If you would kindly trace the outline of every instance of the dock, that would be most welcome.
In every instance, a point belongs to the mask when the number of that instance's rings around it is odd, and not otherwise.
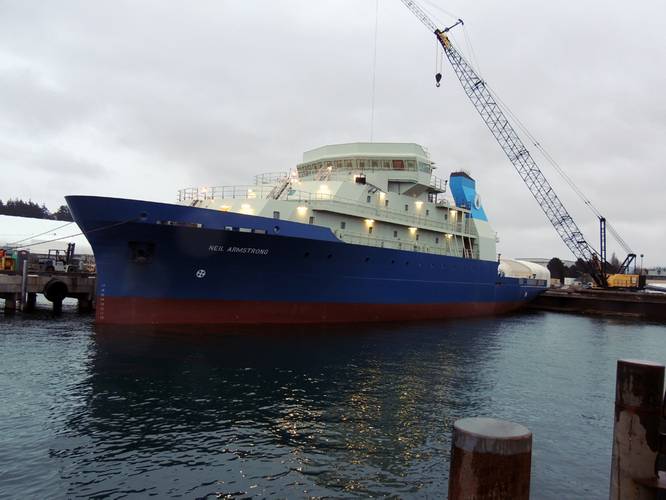
[[[16,272],[0,271],[0,299],[4,299],[4,308],[5,314],[11,314],[18,309],[27,312],[35,308],[37,294],[41,294],[52,303],[54,312],[61,312],[62,302],[65,298],[72,298],[77,299],[79,312],[88,312],[94,310],[96,283],[96,275],[87,273],[74,273],[42,272],[21,274]]]
[[[622,291],[595,289],[572,288],[564,289],[549,289],[534,300],[529,307],[533,309],[563,312],[637,318],[650,321],[666,322],[666,293],[653,293],[638,291]]]

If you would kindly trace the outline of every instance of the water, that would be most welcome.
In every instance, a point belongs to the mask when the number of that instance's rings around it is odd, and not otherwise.
[[[449,322],[292,329],[237,329],[224,332],[160,332],[95,328],[90,318],[70,313],[52,322],[38,317],[0,318],[0,496],[12,498],[226,497],[278,498],[319,497],[443,497],[447,489],[451,426],[458,417],[484,415],[507,419],[527,425],[534,434],[532,489],[534,499],[608,498],[615,364],[618,357],[647,358],[666,363],[666,326],[548,313],[528,313],[500,318]]]

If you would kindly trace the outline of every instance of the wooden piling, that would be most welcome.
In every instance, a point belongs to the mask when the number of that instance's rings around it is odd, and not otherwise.
[[[78,311],[81,313],[87,313],[92,311],[93,309],[93,305],[92,298],[89,296],[79,296],[77,300],[78,300]]]
[[[456,421],[454,425],[449,483],[449,500],[459,500],[472,498],[480,500],[488,499],[499,500],[505,499],[520,500],[528,500],[530,487],[532,439],[532,434],[527,428],[519,424],[490,418],[467,418]]]
[[[3,294],[4,300],[5,298],[4,311],[5,315],[10,315],[16,312],[16,308],[17,294],[13,293],[9,293],[7,294]]]
[[[610,500],[654,500],[658,491],[645,485],[654,483],[658,480],[655,469],[657,456],[659,449],[659,434],[664,385],[664,365],[640,360],[618,360],[617,365],[615,411],[611,473]]]
[[[24,311],[26,312],[30,312],[34,310],[36,305],[36,298],[37,294],[34,292],[28,292],[27,295],[27,299],[24,307]]]
[[[28,268],[28,259],[23,259],[22,262],[22,269],[20,297],[21,310],[25,310],[27,299],[27,290]]]

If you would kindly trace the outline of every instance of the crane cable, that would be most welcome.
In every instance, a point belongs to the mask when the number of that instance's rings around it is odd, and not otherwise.
[[[439,87],[442,76],[443,62],[443,53],[441,47],[441,45],[437,39],[435,39],[435,70],[436,86]]]
[[[600,212],[582,192],[573,181],[563,170],[550,154],[540,145],[539,141],[535,138],[510,109],[488,85],[482,78],[479,82],[484,84],[498,105],[514,120],[516,124],[530,139],[534,145],[574,191],[592,211],[598,218],[602,217]],[[426,9],[413,0],[401,0],[416,16],[424,25],[436,33],[437,29],[436,21],[441,27],[442,23]],[[631,254],[632,252],[629,246],[610,223],[606,222],[607,228],[624,250]],[[445,10],[428,0],[421,0],[424,2],[449,16],[456,18],[449,12]],[[467,33],[468,43],[471,48],[471,41]],[[480,75],[479,71],[470,64],[475,71]],[[455,40],[451,33],[448,33],[450,37]],[[475,54],[471,54],[471,58],[475,58]],[[435,22],[430,18],[434,18]]]
[[[591,201],[548,151],[542,146],[540,142],[530,131],[511,109],[487,83],[481,74],[475,52],[471,43],[471,39],[467,30],[463,23],[463,31],[470,58],[473,62],[472,66],[479,76],[493,97],[506,114],[510,116],[518,128],[527,136],[534,146],[583,202],[593,213],[598,218],[603,218],[601,212],[593,205]],[[623,249],[626,253],[634,253],[629,246],[610,222],[606,221],[606,228],[611,234]]]
[[[485,80],[480,70],[480,67],[478,63],[477,57],[471,42],[471,38],[467,29],[463,22],[462,28],[466,44],[467,44],[468,50],[474,71],[477,73],[482,80]]]
[[[549,152],[542,146],[540,142],[529,130],[517,116],[490,86],[486,82],[486,87],[490,92],[495,100],[512,119],[521,131],[529,138],[532,143],[547,161],[565,181],[590,210],[599,218],[603,217],[600,211],[593,205],[591,201],[576,184]],[[623,249],[628,253],[633,253],[628,245],[613,226],[607,220],[606,224],[607,228]]]
[[[377,55],[378,33],[379,0],[376,0],[375,17],[374,43],[373,66],[372,81],[371,104],[371,113],[370,136],[370,142],[373,142],[374,132],[375,101],[376,89],[376,77]]]
[[[427,4],[431,6],[431,7],[456,20],[458,19],[458,16],[457,16],[449,11],[446,10],[440,6],[429,0],[422,0],[422,2]],[[439,22],[440,21],[436,18],[435,17],[435,21]]]

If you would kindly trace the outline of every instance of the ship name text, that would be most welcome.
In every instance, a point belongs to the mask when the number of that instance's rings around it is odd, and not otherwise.
[[[237,253],[259,255],[266,255],[269,253],[269,249],[264,248],[246,247],[242,247],[232,246],[226,247],[222,245],[209,245],[208,251],[212,252],[216,252]]]

